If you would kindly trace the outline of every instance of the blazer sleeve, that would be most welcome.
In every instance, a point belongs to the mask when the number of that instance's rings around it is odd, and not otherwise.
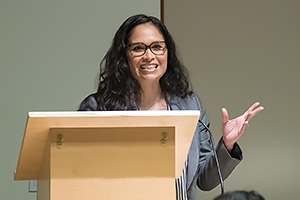
[[[197,126],[195,134],[199,134],[198,141],[199,147],[199,165],[197,181],[197,186],[202,190],[210,190],[217,186],[220,182],[218,174],[217,167],[213,150],[212,143],[210,140],[209,132],[207,130],[202,124],[198,122],[198,126]],[[220,169],[223,179],[226,179],[240,162],[242,159],[242,152],[240,148],[237,143],[235,144],[231,154],[228,151],[223,142],[222,137],[215,148],[215,149],[220,165]],[[195,96],[195,100],[197,104],[199,111],[200,109],[201,115],[200,120],[208,126],[210,125],[204,108],[200,100],[196,94]]]

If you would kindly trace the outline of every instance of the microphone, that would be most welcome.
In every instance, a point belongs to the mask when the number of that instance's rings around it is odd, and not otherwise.
[[[212,133],[208,126],[205,124],[199,119],[198,121],[200,122],[209,133],[209,135],[211,143],[210,143],[212,148],[213,154],[213,155],[215,159],[216,164],[219,178],[221,189],[221,194],[225,193],[224,192],[224,182],[221,172],[218,158],[216,153],[215,149],[214,145],[215,147],[214,141],[212,135]]]

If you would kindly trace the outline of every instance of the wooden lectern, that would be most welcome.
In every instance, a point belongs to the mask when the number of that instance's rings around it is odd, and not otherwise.
[[[134,200],[175,200],[175,178],[180,177],[199,117],[200,111],[129,111],[45,112],[29,112],[26,129],[15,174],[15,180],[37,180],[37,200],[44,200]]]

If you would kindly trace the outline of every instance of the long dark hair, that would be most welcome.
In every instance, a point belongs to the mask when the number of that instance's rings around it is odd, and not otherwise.
[[[165,97],[175,95],[183,98],[193,92],[191,92],[187,69],[182,65],[177,56],[175,42],[165,26],[160,20],[152,16],[147,16],[142,14],[129,17],[128,19],[124,21],[117,31],[113,39],[111,46],[104,57],[100,64],[100,73],[98,79],[99,83],[97,91],[94,95],[96,99],[98,106],[97,110],[138,110],[140,103],[140,85],[133,77],[131,73],[126,54],[128,42],[134,28],[139,25],[147,23],[153,24],[163,36],[168,50],[168,61],[167,70],[160,80],[160,86]]]

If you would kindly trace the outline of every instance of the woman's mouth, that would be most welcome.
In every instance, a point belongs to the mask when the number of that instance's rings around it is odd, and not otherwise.
[[[158,65],[153,64],[151,65],[141,65],[141,68],[144,69],[153,69],[158,67]]]

